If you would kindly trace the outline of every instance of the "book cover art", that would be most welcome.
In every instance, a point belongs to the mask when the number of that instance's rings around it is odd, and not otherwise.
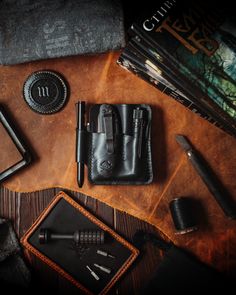
[[[193,112],[197,114],[211,123],[219,127],[228,133],[236,135],[236,131],[227,121],[228,117],[223,116],[220,114],[225,112],[212,102],[213,108],[207,104],[204,99],[204,94],[200,93],[197,88],[194,95],[198,94],[196,100],[196,97],[192,95],[192,88],[189,88],[189,82],[187,82],[181,78],[177,68],[173,69],[173,65],[170,65],[166,59],[159,55],[157,51],[137,35],[135,35],[130,40],[124,51],[121,53],[122,61],[118,64],[122,64],[124,68],[128,69],[146,81],[149,82],[188,108]],[[154,77],[157,75],[165,79],[166,83],[164,84],[167,86],[164,90],[160,89],[160,85]],[[140,71],[140,65],[142,68]]]
[[[214,54],[210,56],[207,55],[202,52],[198,52],[194,57],[191,55],[185,53],[186,49],[180,47],[175,51],[174,57],[181,62],[193,73],[192,82],[201,87],[205,93],[206,93],[224,110],[233,118],[236,119],[236,78],[235,74],[236,48],[236,31],[232,30],[231,33],[221,29],[214,35],[214,39],[218,42],[218,48]],[[194,78],[200,76],[199,80]],[[179,69],[183,72],[182,68]]]
[[[229,130],[225,129],[219,117],[212,114],[207,113],[201,105],[195,103],[188,97],[182,92],[170,83],[170,79],[165,77],[165,73],[154,63],[152,59],[149,59],[145,53],[141,53],[138,48],[133,46],[132,42],[130,42],[123,51],[118,60],[117,63],[125,69],[133,73],[145,81],[149,83],[161,91],[165,93],[201,117],[207,120],[214,125],[219,127],[225,131],[231,134]]]
[[[159,7],[154,14],[139,22],[137,26],[145,38],[151,40],[159,52],[163,54],[178,65],[178,71],[184,75],[186,79],[203,91],[209,98],[234,120],[236,119],[236,109],[235,60],[235,46],[236,26],[234,18],[224,7],[228,8],[227,4],[223,7],[209,6],[207,2],[191,3],[177,0],[175,1],[165,1],[161,7],[168,5],[169,9],[165,8],[166,12],[161,15]]]
[[[163,77],[182,93],[191,100],[194,105],[200,110],[201,109],[202,116],[212,123],[220,127],[226,131],[230,134],[236,134],[236,126],[235,122],[227,113],[211,100],[205,94],[200,88],[188,82],[190,80],[185,78],[192,75],[190,71],[184,75],[179,71],[179,67],[178,63],[174,61],[172,57],[168,57],[164,54],[160,54],[160,51],[155,48],[149,40],[144,39],[140,33],[136,29],[136,27],[132,27],[132,32],[131,33],[132,37],[129,42],[130,51],[131,51],[137,55],[137,59],[141,61],[142,60],[136,52],[140,52],[147,57],[150,62],[155,65],[162,74]],[[141,62],[145,63],[145,60]]]

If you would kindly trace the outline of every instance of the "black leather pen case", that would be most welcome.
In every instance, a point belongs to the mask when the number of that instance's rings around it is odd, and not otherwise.
[[[94,184],[148,184],[152,182],[153,177],[151,147],[151,120],[152,116],[151,107],[145,104],[97,104],[90,107],[88,114],[87,143],[87,155],[88,177],[90,182]]]

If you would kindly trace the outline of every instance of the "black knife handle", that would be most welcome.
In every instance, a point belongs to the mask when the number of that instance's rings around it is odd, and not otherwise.
[[[192,164],[214,197],[217,202],[224,212],[226,216],[230,217],[231,219],[235,219],[236,217],[236,208],[235,203],[229,195],[229,194],[217,178],[209,166],[199,153],[195,151],[191,150],[186,153],[187,154]]]

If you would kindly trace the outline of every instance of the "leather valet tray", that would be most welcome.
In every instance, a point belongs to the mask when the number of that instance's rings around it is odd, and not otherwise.
[[[31,252],[44,262],[87,294],[106,294],[114,284],[129,267],[139,254],[138,250],[107,226],[86,210],[75,201],[63,192],[59,192],[52,201],[22,238],[21,242],[25,248]],[[100,245],[75,245],[72,240],[52,240],[44,244],[40,244],[38,237],[41,228],[47,228],[56,233],[72,233],[78,230],[103,230],[105,233],[105,243]],[[94,263],[107,267],[111,270],[110,274],[104,272],[94,266]],[[88,265],[99,277],[99,281],[94,278],[86,267]],[[97,254],[97,250],[101,250],[115,257],[102,256]]]

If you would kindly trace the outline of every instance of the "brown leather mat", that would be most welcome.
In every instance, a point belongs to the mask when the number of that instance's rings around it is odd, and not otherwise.
[[[194,145],[199,149],[230,192],[236,198],[236,188],[235,175],[236,167],[235,140],[182,106],[167,96],[145,82],[119,67],[116,63],[119,53],[111,53],[97,56],[75,57],[43,61],[8,67],[0,67],[0,87],[1,91],[0,102],[5,104],[34,150],[37,157],[33,164],[5,182],[5,186],[11,190],[19,192],[30,192],[51,187],[59,187],[81,192],[94,197],[116,208],[154,224],[168,236],[178,244],[192,250],[202,259],[222,269],[236,267],[235,251],[236,243],[236,231],[235,222],[227,219],[187,160],[183,152],[174,139],[176,133],[187,135]],[[145,186],[97,186],[89,184],[86,179],[82,189],[78,188],[76,181],[75,142],[75,103],[80,99],[85,100],[89,103],[146,103],[151,105],[153,110],[152,147],[155,178],[153,184]],[[62,111],[53,115],[44,116],[31,111],[23,100],[22,91],[23,84],[27,77],[34,71],[43,69],[54,70],[64,75],[69,83],[71,95],[68,103]],[[175,235],[167,203],[176,196],[192,196],[200,201],[206,213],[202,228],[198,231],[185,235]],[[4,155],[6,162],[10,159]]]

